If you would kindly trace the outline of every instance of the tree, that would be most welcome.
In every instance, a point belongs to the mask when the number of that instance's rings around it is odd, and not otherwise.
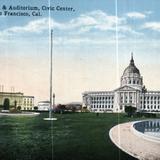
[[[6,98],[5,97],[3,106],[4,110],[9,110],[10,102],[8,98]]]
[[[62,104],[58,104],[55,109],[55,112],[63,113],[66,109],[66,105]]]
[[[137,108],[135,107],[129,106],[125,106],[125,113],[127,113],[127,116],[130,117],[136,112]]]
[[[82,104],[73,102],[72,103],[68,103],[66,106],[67,111],[68,110],[71,110],[72,112],[81,111],[82,109]]]
[[[15,109],[17,106],[17,101],[15,99],[14,104]]]
[[[34,106],[34,110],[38,110],[38,106]]]
[[[17,109],[19,112],[21,110],[21,106],[18,106]]]

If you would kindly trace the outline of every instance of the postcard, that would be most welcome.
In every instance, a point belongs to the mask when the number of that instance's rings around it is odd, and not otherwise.
[[[160,74],[159,70],[160,66],[160,20],[159,16],[160,2],[156,0],[149,1],[143,0],[70,0],[1,0],[0,5],[0,66],[1,70],[0,79],[0,160],[100,160],[105,159],[112,160],[141,159],[156,160],[160,159],[160,82],[159,80]]]

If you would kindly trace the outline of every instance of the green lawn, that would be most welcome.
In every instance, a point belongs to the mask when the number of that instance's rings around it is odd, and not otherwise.
[[[121,114],[101,114],[97,117],[95,113],[85,113],[63,114],[58,114],[54,115],[59,119],[56,121],[51,122],[47,121],[43,121],[43,117],[49,116],[45,113],[43,113],[39,116],[30,118],[22,117],[0,117],[0,160],[48,160],[53,158],[55,160],[124,160],[129,159],[133,160],[133,158],[121,151],[110,141],[109,136],[109,131],[111,127],[121,122],[124,122],[137,119],[128,118]],[[52,144],[52,139],[53,141],[53,147]]]

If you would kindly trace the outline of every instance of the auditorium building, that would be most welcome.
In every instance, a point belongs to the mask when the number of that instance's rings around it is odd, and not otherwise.
[[[34,110],[34,96],[27,96],[23,94],[25,93],[17,92],[5,92],[1,91],[0,94],[0,107],[2,110],[5,100],[7,99],[9,102],[10,107],[13,108],[11,107],[16,107],[14,108],[20,107],[21,110]]]
[[[129,66],[125,69],[121,78],[121,83],[120,87],[112,91],[101,91],[89,92],[85,92],[82,94],[83,100],[83,107],[87,107],[91,112],[124,112],[125,106],[129,106],[136,107],[139,112],[143,111],[144,112],[160,112],[160,91],[151,91],[147,90],[143,84],[143,78],[140,73],[139,69],[135,66],[134,60],[132,54]]]

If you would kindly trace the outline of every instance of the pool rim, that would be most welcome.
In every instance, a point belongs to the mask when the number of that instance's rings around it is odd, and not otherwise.
[[[148,135],[145,134],[141,132],[136,129],[135,129],[134,125],[137,123],[149,121],[155,120],[159,120],[160,122],[160,119],[147,119],[145,120],[141,120],[132,122],[131,127],[130,128],[133,134],[135,134],[135,135],[140,137],[146,140],[148,140],[152,142],[159,143],[160,143],[160,138]]]

